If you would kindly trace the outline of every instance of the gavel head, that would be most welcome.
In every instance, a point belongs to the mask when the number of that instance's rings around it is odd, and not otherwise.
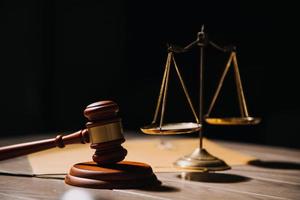
[[[117,116],[119,109],[118,105],[112,101],[101,101],[88,105],[84,111],[84,115],[89,121],[86,125],[90,136],[91,148],[96,149],[95,153],[93,156],[93,160],[99,164],[110,164],[118,162],[123,160],[127,154],[127,150],[122,147],[121,145],[125,140],[122,133],[122,128],[121,119]]]

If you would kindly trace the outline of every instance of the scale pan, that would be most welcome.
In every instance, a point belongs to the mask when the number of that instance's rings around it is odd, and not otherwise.
[[[142,127],[141,130],[142,132],[147,134],[166,135],[179,134],[192,133],[200,130],[202,126],[201,124],[190,122],[184,122],[180,123],[172,123],[164,124],[161,126],[161,130],[158,124],[153,124]]]
[[[215,125],[254,125],[260,123],[261,119],[262,118],[246,117],[232,117],[228,118],[205,118],[205,120],[208,124]]]

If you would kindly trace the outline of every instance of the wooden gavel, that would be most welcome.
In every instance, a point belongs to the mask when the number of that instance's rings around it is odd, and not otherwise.
[[[96,150],[93,156],[94,161],[99,164],[112,164],[123,160],[127,154],[127,150],[122,147],[121,145],[125,140],[122,133],[121,119],[117,115],[119,108],[115,102],[111,101],[100,101],[95,103],[88,105],[84,111],[84,115],[89,121],[86,125],[86,129],[81,130],[65,136],[59,135],[54,138],[31,142],[1,147],[0,148],[0,160],[3,160],[36,152],[56,147],[62,148],[66,145],[71,144],[83,144],[91,142],[91,148]]]

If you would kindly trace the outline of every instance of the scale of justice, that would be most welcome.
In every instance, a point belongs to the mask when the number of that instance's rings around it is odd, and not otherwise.
[[[168,54],[162,81],[161,86],[153,119],[151,124],[141,128],[141,131],[146,134],[159,135],[185,134],[190,133],[199,132],[199,147],[194,150],[190,155],[185,155],[174,162],[174,166],[179,168],[209,171],[217,171],[230,169],[230,166],[228,165],[222,160],[210,154],[203,146],[203,141],[204,125],[255,125],[260,123],[261,119],[256,117],[251,117],[248,112],[237,61],[236,50],[235,46],[221,47],[208,39],[204,31],[204,26],[202,26],[201,30],[197,35],[197,39],[185,47],[181,48],[173,46],[168,46]],[[164,123],[164,118],[168,88],[170,70],[172,62],[184,93],[195,119],[195,122]],[[204,51],[208,46],[212,47],[227,54],[229,53],[229,58],[220,79],[207,112],[208,113],[204,114],[203,102],[204,92],[203,84],[204,80],[203,72],[204,68]],[[174,55],[188,52],[195,47],[200,47],[200,65],[199,108],[199,113],[197,115],[186,86],[184,82],[178,66],[175,60]],[[210,116],[220,92],[225,78],[229,70],[230,66],[233,66],[235,82],[236,86],[240,112],[240,117],[212,117]],[[159,122],[158,120],[159,114],[160,115]]]

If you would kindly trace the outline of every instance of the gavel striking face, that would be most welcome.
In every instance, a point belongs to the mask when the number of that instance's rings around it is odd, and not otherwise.
[[[122,147],[121,145],[125,140],[122,133],[122,128],[121,119],[117,115],[119,108],[117,104],[112,101],[101,101],[88,105],[84,111],[84,115],[89,121],[86,125],[89,135],[92,149],[97,149],[93,156],[94,161],[99,164],[110,164],[118,162],[123,160],[127,154],[127,150]]]

